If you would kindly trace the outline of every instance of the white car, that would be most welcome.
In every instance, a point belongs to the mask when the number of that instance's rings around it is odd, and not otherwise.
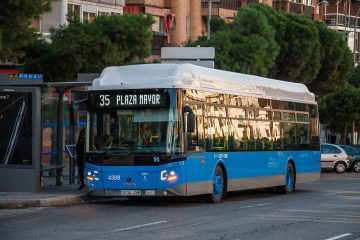
[[[342,173],[346,171],[350,166],[351,161],[349,157],[346,153],[344,149],[343,150],[340,146],[333,144],[327,144],[323,143],[325,144],[321,144],[321,169],[332,170],[332,169],[339,173]]]

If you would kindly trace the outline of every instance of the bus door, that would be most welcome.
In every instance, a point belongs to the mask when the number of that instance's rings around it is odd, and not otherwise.
[[[187,196],[191,195],[202,194],[207,193],[207,186],[206,171],[208,162],[206,158],[205,147],[204,135],[203,128],[203,117],[195,114],[196,110],[192,113],[190,113],[185,116],[186,135],[187,161],[186,160],[187,176]],[[190,121],[193,121],[193,129],[189,129],[189,124],[186,124]]]

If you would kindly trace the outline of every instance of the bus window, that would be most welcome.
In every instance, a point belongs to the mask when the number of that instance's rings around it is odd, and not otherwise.
[[[195,125],[195,131],[192,133],[186,133],[187,135],[187,150],[190,151],[202,151],[205,149],[204,132],[203,112],[203,106],[199,104],[185,104],[187,105],[192,109],[196,117],[195,120],[196,120]]]
[[[255,150],[256,150],[256,137],[257,139],[256,132],[256,122],[254,121],[248,121],[247,135],[249,139],[248,144],[248,150],[252,151]]]
[[[297,124],[297,132],[298,134],[297,139],[297,143],[301,145],[308,144],[310,144],[310,125],[308,124]]]
[[[262,108],[270,109],[270,101],[269,99],[265,99],[259,98],[258,101],[259,107]]]
[[[290,150],[295,148],[296,140],[296,124],[294,123],[282,123],[283,129],[283,135],[284,145],[284,149],[286,149]]]
[[[307,114],[298,113],[296,114],[297,116],[297,122],[309,122],[309,115]]]
[[[226,117],[226,111],[225,107],[209,105],[208,106],[207,104],[206,109],[207,116],[218,117]]]
[[[263,120],[271,120],[271,111],[268,111],[260,109],[256,109],[255,112],[256,119]]]
[[[228,117],[234,118],[245,119],[246,119],[246,109],[238,108],[228,108]]]
[[[273,122],[272,125],[272,134],[274,145],[274,150],[282,150],[283,148],[282,140],[281,135],[282,135],[281,131],[282,131],[281,127],[281,123],[279,122]]]
[[[299,103],[295,103],[295,107],[296,111],[308,112],[308,106],[307,104]]]
[[[232,151],[246,151],[247,149],[247,144],[248,140],[246,136],[247,122],[244,120],[238,120],[230,119],[229,121],[228,119],[229,133],[229,150]]]
[[[273,120],[277,120],[280,121],[281,119],[281,112],[277,111],[274,111],[273,114]]]
[[[264,151],[273,149],[273,144],[271,140],[271,130],[270,125],[271,127],[271,122],[263,121],[258,121],[256,124],[256,134],[257,138],[256,143],[256,150]]]
[[[283,112],[283,121],[295,121],[295,113]]]

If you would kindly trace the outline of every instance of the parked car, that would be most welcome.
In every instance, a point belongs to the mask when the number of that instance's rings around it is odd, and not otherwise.
[[[342,173],[346,171],[350,166],[350,162],[351,162],[348,155],[347,154],[344,149],[342,149],[339,145],[331,144],[323,143],[325,144],[321,144],[321,168],[324,169],[328,170],[332,170],[332,169],[339,173]]]
[[[350,169],[354,170],[356,172],[360,172],[360,148],[358,148],[351,146],[344,145],[340,145],[341,148],[344,149],[348,156],[351,161],[350,165]]]

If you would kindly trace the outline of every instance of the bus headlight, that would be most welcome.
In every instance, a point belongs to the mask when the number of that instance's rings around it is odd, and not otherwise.
[[[97,181],[100,179],[97,177],[97,175],[99,172],[95,170],[91,171],[93,170],[89,170],[88,172],[87,170],[87,174],[86,179],[90,181],[98,180]]]
[[[162,181],[166,181],[170,183],[176,182],[178,178],[178,176],[174,170],[171,170],[169,173],[167,170],[163,170],[162,172],[161,170],[161,174],[160,178]]]

